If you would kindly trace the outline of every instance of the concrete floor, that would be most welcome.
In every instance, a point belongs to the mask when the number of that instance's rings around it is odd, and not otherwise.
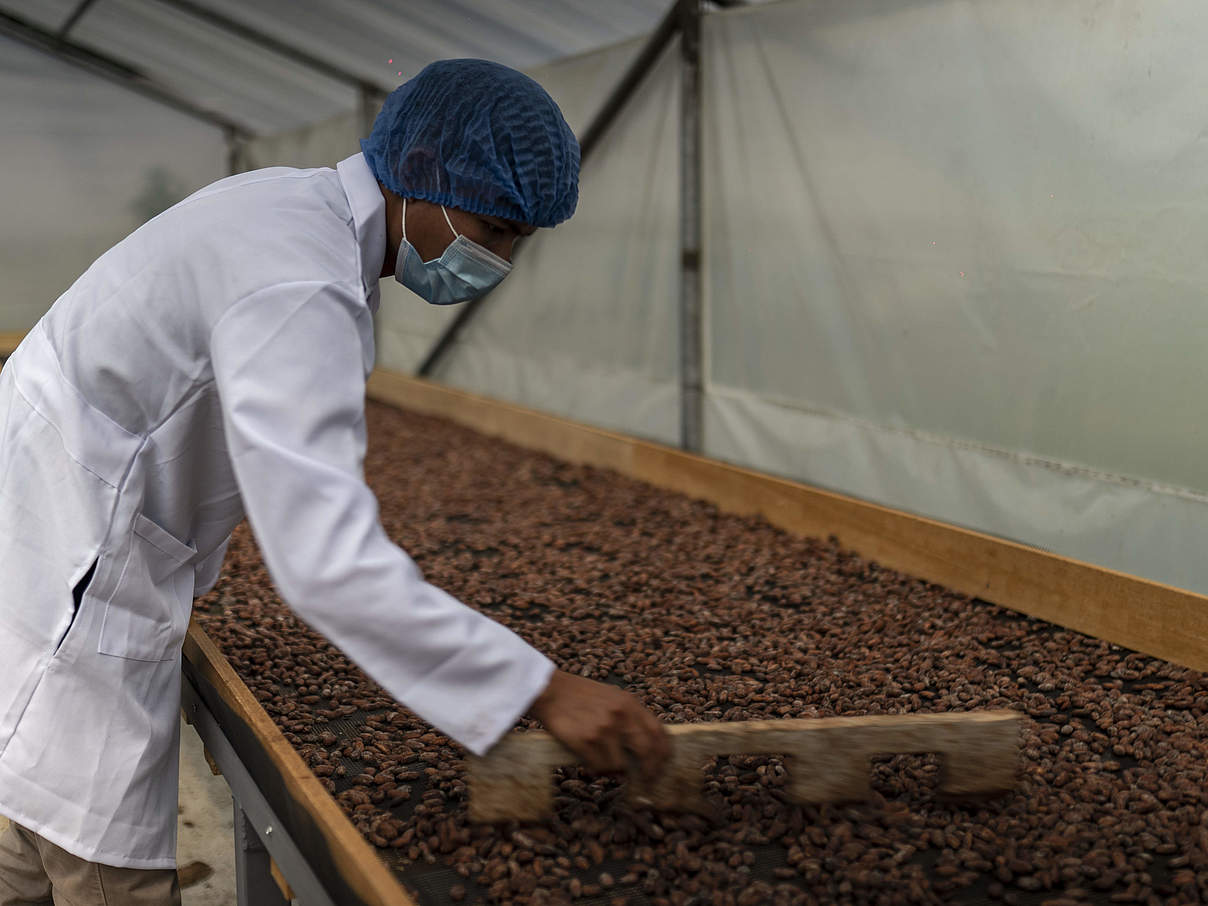
[[[214,871],[209,877],[182,890],[182,906],[234,906],[235,896],[232,799],[223,778],[212,775],[204,756],[201,741],[192,728],[182,723],[181,734],[179,811],[178,828],[178,864],[182,869],[194,862],[202,862]],[[8,821],[0,816],[0,833],[7,829]]]
[[[182,890],[182,906],[233,906],[235,902],[234,847],[233,836],[233,807],[229,789],[222,777],[213,775],[203,755],[201,740],[193,729],[182,722],[181,735],[178,841],[178,866],[183,867],[194,861],[201,861],[213,869],[213,874],[205,880]]]

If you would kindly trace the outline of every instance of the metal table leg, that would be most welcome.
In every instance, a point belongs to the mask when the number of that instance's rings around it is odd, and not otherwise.
[[[271,857],[237,798],[233,797],[237,906],[289,906],[289,901],[283,895],[271,872]]]
[[[238,906],[290,906],[272,873],[274,863],[300,906],[337,906],[306,861],[292,838],[259,789],[215,718],[190,683],[186,680],[182,685],[182,704],[187,720],[198,733],[231,790],[234,803]]]

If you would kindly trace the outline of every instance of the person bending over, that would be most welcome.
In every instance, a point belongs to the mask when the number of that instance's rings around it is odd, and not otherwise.
[[[656,775],[669,752],[663,725],[626,692],[565,673],[510,631],[425,581],[413,561],[387,538],[363,475],[365,383],[374,359],[373,315],[379,303],[378,279],[391,275],[432,304],[463,302],[487,292],[508,273],[515,239],[570,218],[577,203],[578,145],[555,103],[534,80],[488,61],[452,60],[432,64],[389,96],[361,150],[332,169],[267,168],[219,180],[159,215],[103,255],[49,309],[0,372],[0,812],[13,822],[0,843],[0,903],[178,904],[175,860],[181,647],[193,600],[215,584],[230,533],[246,514],[281,597],[401,703],[475,753],[484,753],[527,711],[595,770],[620,771],[631,756]]]

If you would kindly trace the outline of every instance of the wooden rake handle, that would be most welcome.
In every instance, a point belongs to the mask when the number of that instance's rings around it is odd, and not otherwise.
[[[1020,717],[1015,711],[994,711],[684,724],[667,726],[672,742],[672,754],[663,776],[651,786],[631,780],[625,793],[632,804],[668,810],[707,813],[711,810],[703,795],[703,768],[711,758],[723,755],[781,754],[787,757],[788,797],[799,804],[857,800],[869,796],[870,759],[876,755],[939,753],[944,759],[939,792],[951,795],[985,794],[1010,790],[1015,783],[1020,742]],[[543,820],[553,814],[553,768],[580,763],[579,759],[546,732],[509,733],[483,757],[469,757],[470,819],[479,822]]]

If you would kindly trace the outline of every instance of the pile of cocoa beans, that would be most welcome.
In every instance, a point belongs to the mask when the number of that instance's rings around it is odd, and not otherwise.
[[[515,630],[565,669],[629,689],[666,722],[1009,709],[1026,716],[1019,780],[1015,792],[985,801],[955,802],[937,798],[938,756],[886,756],[871,763],[871,801],[803,808],[785,801],[783,758],[721,757],[705,772],[714,818],[633,809],[621,803],[622,781],[569,767],[556,773],[556,816],[549,824],[468,824],[463,750],[393,700],[280,602],[246,525],[235,534],[220,585],[196,606],[202,624],[325,786],[422,903],[620,904],[983,903],[1198,903],[1208,901],[1208,680],[1202,674],[999,608],[878,566],[828,541],[796,538],[759,519],[726,515],[709,505],[604,470],[563,463],[443,421],[371,403],[366,474],[380,501],[383,525],[432,582]]]

